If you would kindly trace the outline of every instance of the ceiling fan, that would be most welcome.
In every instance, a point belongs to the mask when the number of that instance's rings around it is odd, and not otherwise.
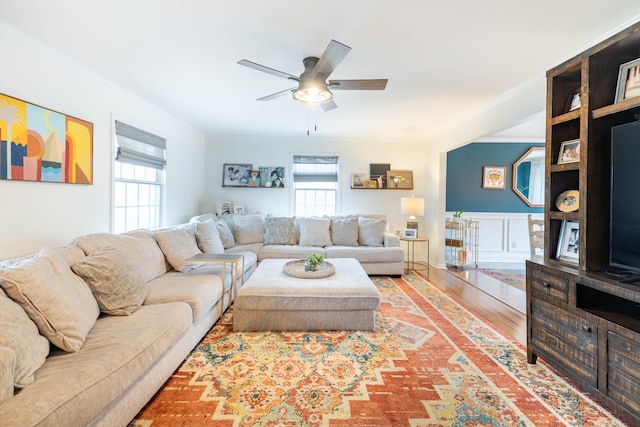
[[[385,90],[388,79],[333,80],[327,80],[330,75],[350,51],[350,47],[334,40],[331,40],[321,57],[308,57],[303,60],[304,72],[299,76],[294,75],[267,67],[244,59],[238,62],[238,64],[290,80],[297,82],[297,86],[259,98],[258,101],[267,101],[292,93],[294,99],[305,105],[321,105],[324,111],[328,111],[337,108],[331,90]]]

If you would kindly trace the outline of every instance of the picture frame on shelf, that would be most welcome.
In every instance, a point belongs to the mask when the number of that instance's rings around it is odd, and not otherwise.
[[[405,189],[410,190],[414,188],[413,179],[413,172],[408,170],[388,170],[386,176],[386,188],[393,189]]]
[[[562,142],[560,147],[558,159],[557,164],[563,164],[579,162],[580,160],[580,139],[575,139]]]
[[[219,218],[222,218],[223,216],[231,214],[231,202],[229,201],[219,200],[217,201],[216,202],[216,213]]]
[[[499,189],[503,190],[506,189],[506,167],[500,166],[483,166],[483,174],[482,189]]]
[[[285,167],[259,167],[259,176],[260,182],[262,187],[273,188],[284,188],[285,172]]]
[[[563,220],[561,227],[556,257],[557,259],[573,263],[577,263],[579,258],[579,222],[573,221]]]
[[[365,184],[365,174],[363,173],[352,173],[352,188],[364,188]]]
[[[250,185],[251,173],[253,169],[252,164],[245,164],[225,163],[223,166],[223,187],[245,187]]]
[[[571,91],[567,99],[564,112],[565,113],[581,108],[581,88],[579,87]]]
[[[364,181],[364,188],[374,189],[378,188],[378,182],[379,181],[370,179]]]
[[[244,214],[245,212],[245,207],[242,205],[234,205],[233,209],[233,213],[236,214]]]
[[[373,162],[370,166],[370,180],[378,180],[378,188],[386,188],[387,171],[391,169],[390,164],[373,164]]]
[[[404,229],[402,237],[408,239],[416,239],[417,237],[417,229]]]
[[[620,65],[615,97],[615,103],[639,96],[640,96],[640,58],[621,64]]]

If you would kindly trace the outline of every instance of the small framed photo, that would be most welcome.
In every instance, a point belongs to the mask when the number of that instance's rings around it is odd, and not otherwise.
[[[579,253],[579,224],[578,222],[563,220],[561,227],[556,257],[558,259],[574,263],[578,263]]]
[[[615,103],[639,96],[640,96],[640,58],[625,63],[620,66],[616,91],[615,98]]]
[[[558,160],[556,164],[561,164],[579,162],[580,160],[580,139],[576,139],[562,142],[560,147]]]
[[[417,237],[417,230],[415,229],[404,229],[403,233],[403,237],[409,239],[416,239]]]
[[[386,174],[386,188],[391,189],[413,189],[413,172],[405,170],[388,170]]]
[[[262,187],[273,188],[284,188],[285,171],[285,167],[259,167],[259,175],[260,183]]]
[[[564,112],[566,113],[580,108],[581,106],[581,90],[582,89],[579,88],[575,89],[570,93],[566,102],[565,108]]]
[[[364,181],[364,186],[365,188],[374,189],[378,188],[378,181],[376,180],[370,179]]]
[[[231,212],[231,202],[229,201],[216,201],[216,213],[219,218],[221,218],[226,215],[229,215]]]
[[[242,205],[234,205],[233,209],[233,213],[236,214],[244,214],[245,212],[245,207]]]
[[[223,187],[240,187],[249,186],[251,178],[252,164],[223,164]]]
[[[483,181],[482,188],[489,189],[506,189],[506,167],[492,166],[483,166]]]
[[[365,174],[363,173],[352,173],[352,188],[364,188],[365,182]]]

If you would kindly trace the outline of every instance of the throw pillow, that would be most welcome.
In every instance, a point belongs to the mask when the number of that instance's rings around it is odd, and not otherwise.
[[[331,246],[330,227],[331,220],[327,218],[300,218],[300,245],[303,246],[319,246],[317,247]]]
[[[21,388],[30,384],[34,381],[34,372],[42,366],[50,350],[49,341],[38,332],[38,328],[23,309],[15,302],[9,298],[0,290],[0,340],[0,349],[7,348],[11,350],[11,354],[0,352],[0,371],[7,369],[1,365],[10,364],[12,369],[10,374],[4,372],[1,376],[11,375],[11,391],[13,395],[13,387]],[[0,382],[4,383],[4,377]],[[14,359],[13,364],[10,359]]]
[[[375,219],[359,217],[358,220],[359,234],[358,241],[359,245],[367,246],[380,247],[384,246],[384,235],[386,227],[386,220],[380,219]]]
[[[125,255],[142,275],[147,282],[167,272],[169,267],[166,263],[165,257],[153,235],[150,231],[137,230],[126,234],[120,235],[108,233],[97,233],[85,235],[76,239],[77,244],[83,250],[85,255],[89,255],[102,248],[110,246],[116,248]]]
[[[296,245],[296,237],[294,223],[294,218],[282,217],[265,217],[265,230],[264,243],[274,245]]]
[[[16,361],[16,357],[12,349],[7,347],[0,347],[0,403],[10,399],[14,396],[14,374]]]
[[[74,272],[83,278],[90,288],[102,312],[112,315],[130,315],[140,307],[149,293],[149,287],[142,276],[122,253],[115,248],[107,247],[93,253],[71,267]]]
[[[93,326],[100,312],[98,305],[89,288],[81,278],[75,275],[64,259],[56,252],[45,248],[36,256],[7,269],[0,270],[1,285],[9,297],[20,304],[37,326],[41,334],[48,338],[51,343],[68,352],[78,351],[82,347],[89,331]]]
[[[349,246],[358,246],[359,229],[358,228],[358,218],[354,217],[333,217],[331,220],[331,226],[330,230],[331,234],[331,239],[334,245]]]
[[[202,253],[197,245],[195,235],[192,229],[181,227],[179,228],[169,229],[157,231],[154,235],[162,251],[166,257],[170,265],[177,271],[182,272],[186,272],[194,268],[194,265],[186,261],[186,259],[197,254]]]
[[[216,220],[216,226],[218,230],[221,240],[225,249],[233,248],[236,244],[234,236],[229,226],[226,221],[222,220]]]
[[[265,220],[263,214],[248,214],[246,215],[234,215],[233,219],[236,245],[240,245],[264,242],[265,226]]]
[[[197,234],[196,236],[200,248],[204,253],[219,254],[223,254],[225,249],[222,241],[218,229],[214,220],[206,220],[208,221],[196,223]]]

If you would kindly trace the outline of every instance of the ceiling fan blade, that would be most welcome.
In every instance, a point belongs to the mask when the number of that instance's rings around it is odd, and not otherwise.
[[[350,51],[352,48],[334,40],[331,41],[318,61],[311,74],[312,77],[316,77],[324,81],[334,71],[337,66],[345,57]]]
[[[321,104],[322,109],[326,112],[337,108],[337,104],[332,100],[330,100],[330,101],[323,104]]]
[[[385,90],[388,80],[389,79],[366,79],[362,80],[329,80],[328,85],[329,90]]]
[[[299,77],[277,70],[255,63],[244,59],[239,61],[238,60],[238,64],[260,71],[280,77],[286,79],[298,81]]]
[[[257,99],[259,101],[266,101],[281,97],[294,91],[297,88],[290,88],[285,90],[268,95]]]

